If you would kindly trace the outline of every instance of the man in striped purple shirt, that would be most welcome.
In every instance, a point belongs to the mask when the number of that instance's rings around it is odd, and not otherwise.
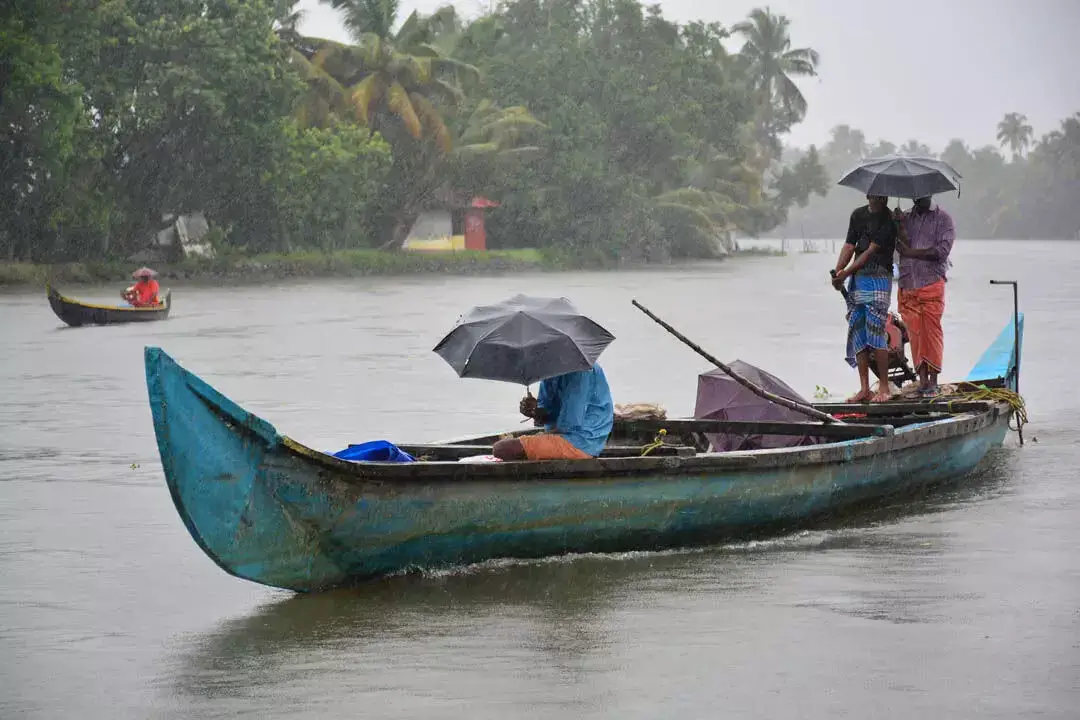
[[[895,213],[899,227],[898,250],[900,255],[898,304],[904,322],[908,328],[913,363],[919,376],[919,391],[925,395],[936,395],[938,376],[942,368],[944,341],[941,321],[944,310],[946,274],[950,265],[949,258],[955,239],[955,225],[949,214],[938,206],[932,206],[930,196],[915,200],[912,212],[904,214],[898,208]]]

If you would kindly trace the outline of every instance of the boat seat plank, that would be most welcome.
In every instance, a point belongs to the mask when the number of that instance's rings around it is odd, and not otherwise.
[[[808,436],[836,439],[852,439],[890,436],[894,430],[886,425],[849,423],[828,424],[813,422],[769,422],[685,419],[643,420],[616,423],[614,434],[621,434],[658,432],[663,429],[670,433],[747,434]]]

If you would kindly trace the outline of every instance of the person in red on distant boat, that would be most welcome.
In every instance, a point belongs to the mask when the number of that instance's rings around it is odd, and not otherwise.
[[[150,268],[143,267],[133,273],[132,277],[138,281],[129,287],[121,294],[122,298],[134,307],[149,307],[161,304],[159,297],[159,284],[155,278],[158,274]]]

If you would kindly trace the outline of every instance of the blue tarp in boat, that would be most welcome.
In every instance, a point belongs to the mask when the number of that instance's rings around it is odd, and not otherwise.
[[[382,440],[376,440],[350,446],[332,455],[337,458],[349,461],[360,462],[366,461],[371,462],[415,462],[415,458],[401,450],[396,446],[388,441]]]

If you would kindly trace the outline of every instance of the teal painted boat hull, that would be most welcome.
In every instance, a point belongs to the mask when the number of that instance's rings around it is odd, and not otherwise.
[[[796,526],[864,502],[912,491],[970,472],[1006,435],[1011,410],[1005,404],[986,404],[983,410],[899,428],[891,435],[796,448],[701,454],[688,457],[634,457],[531,463],[353,463],[320,453],[279,434],[269,423],[246,411],[181,366],[158,347],[145,350],[146,374],[155,430],[167,484],[180,515],[197,544],[226,572],[257,583],[299,591],[317,591],[405,571],[457,566],[498,558],[534,558],[566,553],[654,549],[704,544]]]

